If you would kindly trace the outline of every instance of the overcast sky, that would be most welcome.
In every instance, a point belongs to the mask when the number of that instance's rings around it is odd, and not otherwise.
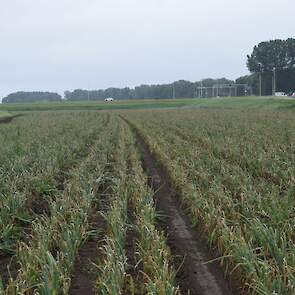
[[[251,52],[254,45],[263,40],[282,38],[295,37],[295,26],[294,22],[295,0],[131,0],[0,0],[0,98],[13,91],[26,90],[45,90],[56,91],[62,94],[64,90],[72,90],[77,88],[94,89],[112,87],[133,86],[146,83],[163,83],[181,79],[194,81],[208,77],[224,77],[234,78],[246,74],[246,55]]]

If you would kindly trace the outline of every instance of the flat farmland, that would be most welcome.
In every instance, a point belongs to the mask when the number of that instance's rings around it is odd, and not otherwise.
[[[222,98],[204,98],[200,99],[196,98],[176,99],[140,99],[126,100],[122,99],[111,102],[97,101],[74,101],[48,102],[24,103],[10,103],[0,104],[0,112],[10,112],[14,113],[36,111],[62,111],[101,110],[130,110],[145,109],[182,108],[208,108],[247,109],[274,109],[278,110],[293,109],[295,108],[295,99],[290,97],[285,98],[271,97],[224,97]]]
[[[9,112],[5,111],[0,111],[0,122],[3,121],[7,120],[6,119],[11,117],[11,114]]]
[[[0,118],[5,117],[11,115],[6,111],[0,111]]]
[[[292,100],[260,99],[202,101],[203,104],[215,103],[215,107],[188,104],[171,108],[89,111],[66,111],[26,112],[22,115],[0,124],[0,294],[7,294],[227,294],[295,294],[295,227],[294,192],[295,172],[295,119]]]

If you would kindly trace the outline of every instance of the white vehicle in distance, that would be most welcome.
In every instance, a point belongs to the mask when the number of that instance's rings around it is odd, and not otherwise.
[[[285,97],[288,95],[284,92],[275,92],[275,96],[278,97]]]
[[[105,98],[104,101],[107,102],[111,102],[115,100],[111,97],[107,98]]]
[[[292,95],[292,97],[295,97],[295,91]]]

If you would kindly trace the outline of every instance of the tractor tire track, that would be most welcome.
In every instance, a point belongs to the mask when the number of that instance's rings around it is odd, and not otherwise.
[[[92,295],[96,294],[95,287],[97,276],[97,269],[96,265],[102,256],[101,250],[107,230],[107,222],[104,216],[109,210],[112,203],[112,179],[113,169],[112,164],[108,163],[105,168],[104,177],[105,179],[101,186],[96,187],[95,192],[96,201],[93,205],[93,207],[89,217],[89,230],[93,230],[96,234],[88,238],[78,251],[74,264],[73,271],[71,278],[71,283],[68,295]],[[108,125],[110,121],[110,115],[107,115],[106,125]]]
[[[107,223],[102,214],[108,212],[110,201],[110,191],[108,187],[105,190],[97,195],[98,200],[92,209],[92,212],[89,219],[90,230],[98,231],[95,235],[88,238],[79,250],[75,260],[74,266],[74,270],[72,275],[71,284],[69,292],[70,295],[78,295],[82,294],[89,295],[95,294],[95,282],[97,277],[96,270],[94,266],[100,256],[100,251],[99,249],[103,242],[104,237],[107,229]]]
[[[129,197],[127,207],[127,213],[129,222],[128,227],[126,234],[126,241],[125,248],[127,260],[128,267],[126,273],[126,278],[122,294],[126,295],[130,294],[131,285],[135,286],[134,295],[138,295],[143,294],[140,292],[140,288],[143,284],[144,279],[143,278],[143,270],[142,263],[137,264],[136,253],[136,244],[139,239],[138,233],[136,229],[136,222],[135,209]]]
[[[22,116],[24,116],[24,114],[19,114],[15,115],[6,117],[0,118],[0,124],[5,124],[9,123],[16,118]]]
[[[228,282],[224,278],[222,270],[217,263],[205,264],[214,258],[210,255],[208,250],[204,245],[203,240],[191,223],[188,216],[181,207],[179,197],[176,193],[164,168],[157,164],[156,158],[151,152],[147,144],[135,126],[129,121],[122,117],[123,120],[128,123],[135,135],[138,147],[142,155],[142,165],[149,178],[149,185],[155,192],[155,202],[157,211],[164,216],[159,222],[159,226],[165,231],[167,238],[167,243],[174,258],[175,268],[179,270],[176,276],[176,284],[180,285],[181,294],[202,295],[235,295],[240,294],[236,291],[231,290]]]

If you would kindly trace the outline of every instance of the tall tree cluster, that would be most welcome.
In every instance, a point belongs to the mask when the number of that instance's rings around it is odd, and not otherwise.
[[[249,55],[247,55],[247,66],[250,72],[254,73],[261,72],[270,72],[274,69],[281,71],[286,70],[290,70],[295,68],[295,39],[291,38],[285,40],[281,40],[279,39],[266,42],[262,42],[253,48],[253,52]]]
[[[259,94],[259,74],[262,78],[262,95],[272,95],[272,85],[273,73],[275,70],[276,76],[276,88],[278,91],[293,92],[295,91],[295,39],[290,38],[286,40],[278,39],[260,43],[254,47],[252,53],[247,56],[247,66],[251,74],[237,79],[238,82],[245,82],[251,85],[255,94]]]

